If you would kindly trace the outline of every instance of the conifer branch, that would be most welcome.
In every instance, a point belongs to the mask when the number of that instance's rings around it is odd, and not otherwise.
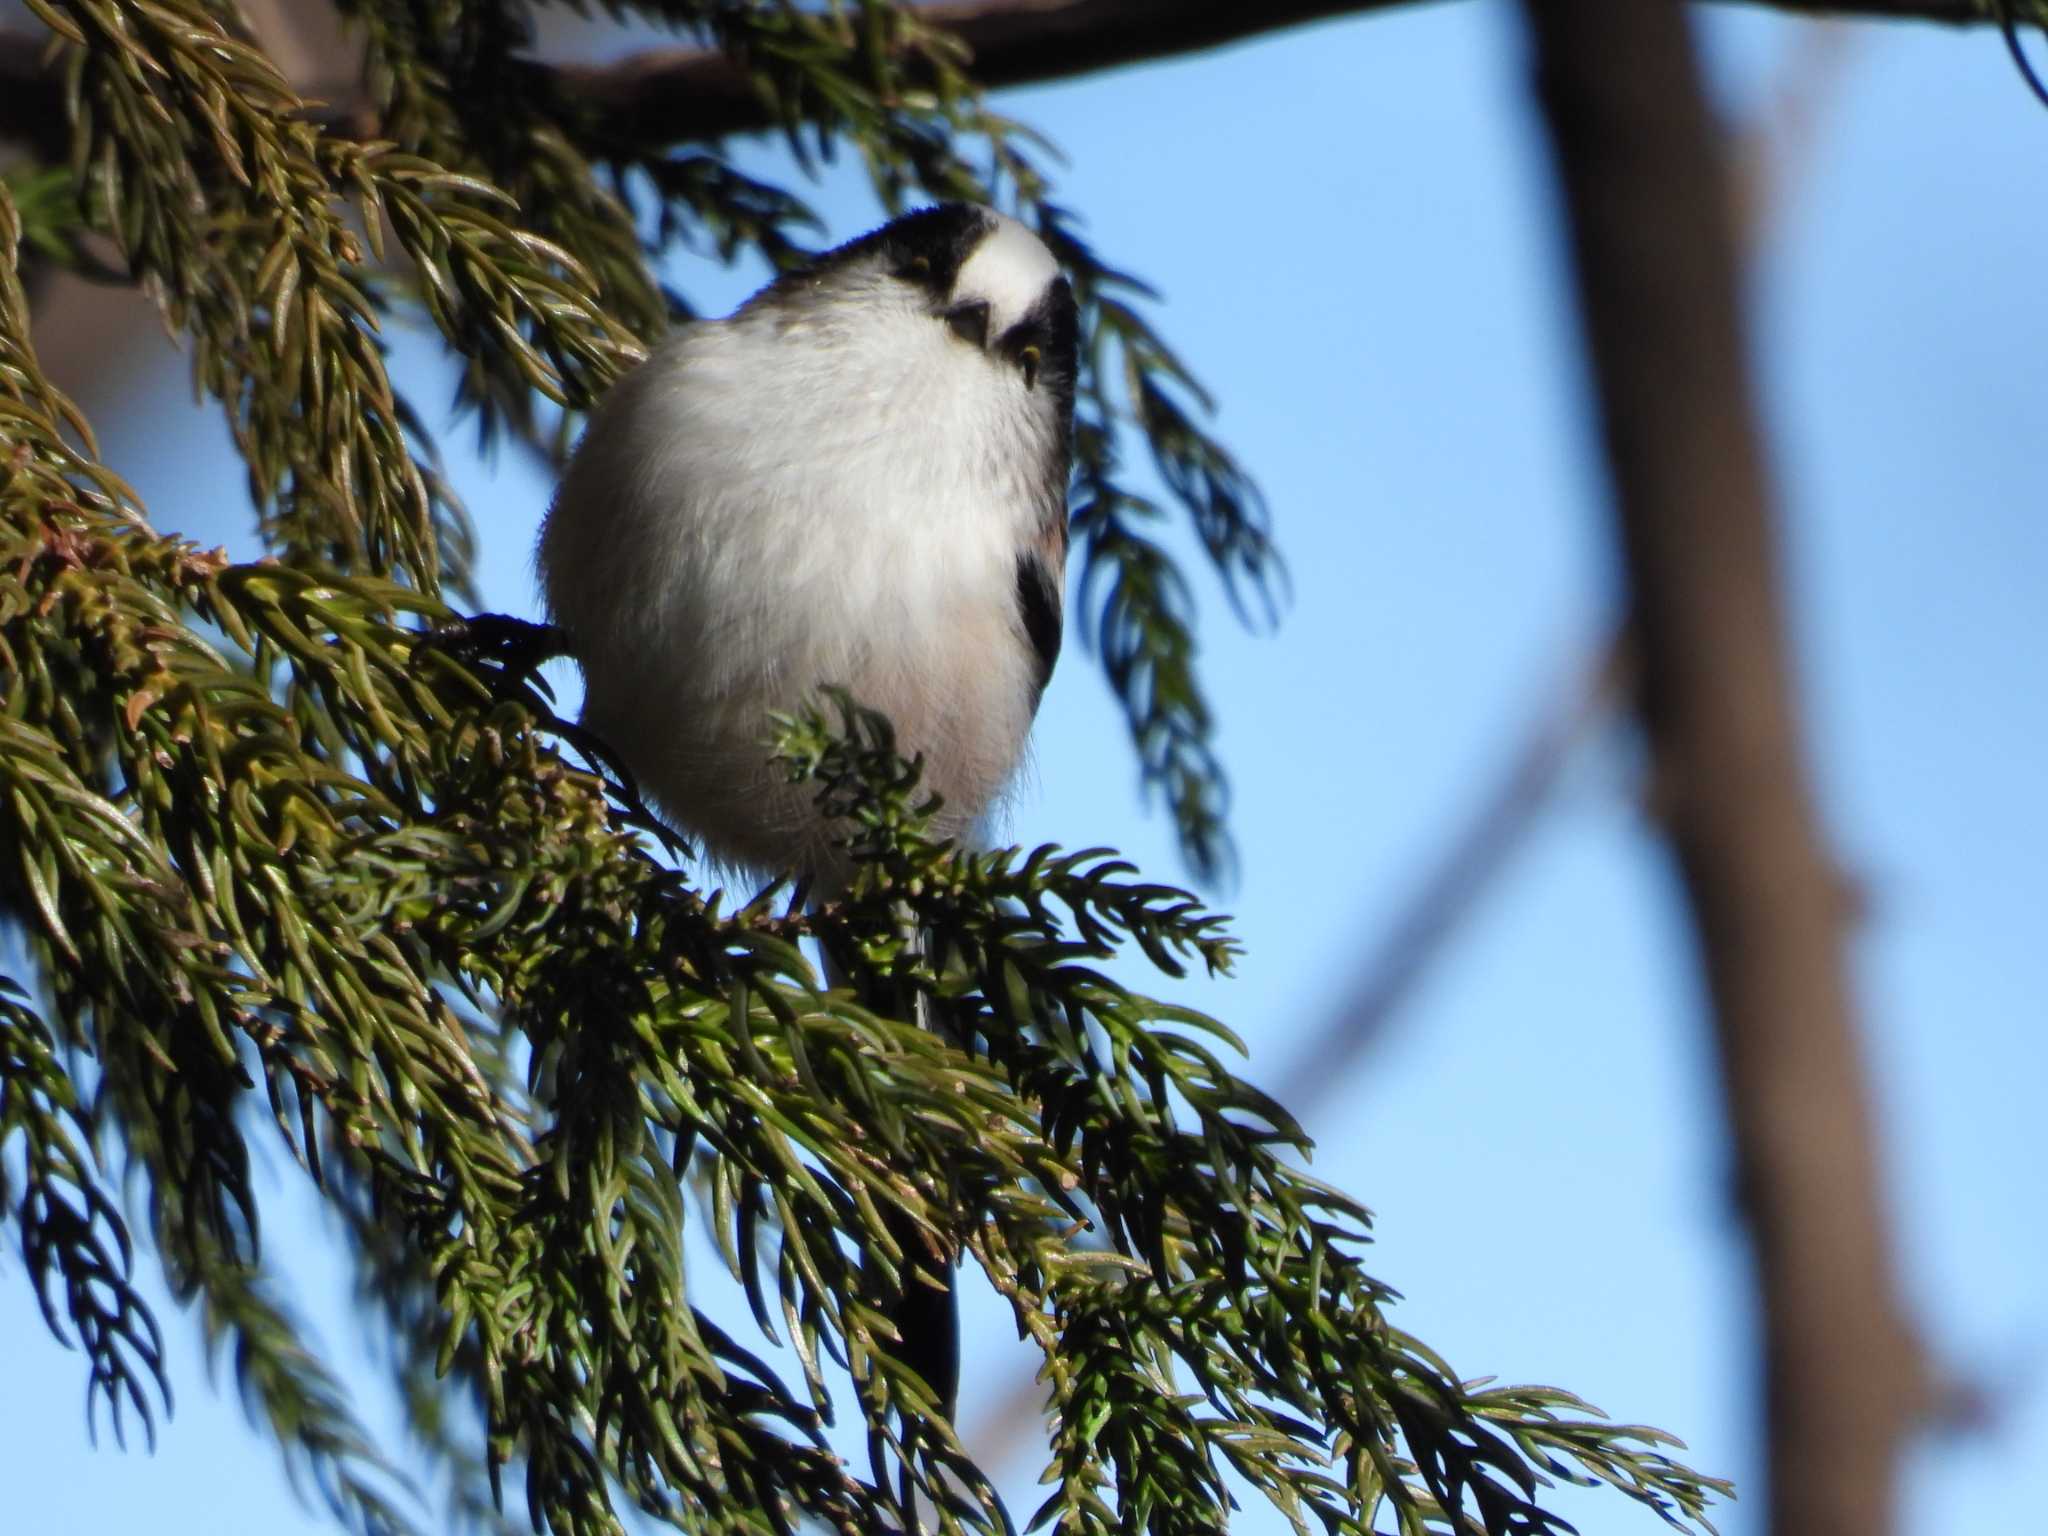
[[[55,1038],[13,979],[0,976],[0,1204],[18,1225],[21,1254],[45,1324],[59,1341],[82,1349],[88,1358],[87,1427],[97,1426],[102,1408],[118,1440],[125,1444],[127,1414],[138,1418],[153,1449],[157,1406],[168,1412],[171,1401],[159,1325],[134,1285],[134,1249],[118,1203],[103,1187],[93,1152],[93,1123],[60,1059]],[[11,907],[21,899],[9,872],[0,878],[0,901]],[[18,1190],[8,1172],[17,1156],[22,1173]]]
[[[440,592],[429,449],[384,377],[366,269],[387,237],[415,270],[417,301],[478,380],[474,395],[586,407],[642,345],[597,292],[592,266],[624,257],[614,210],[587,187],[535,216],[492,181],[495,125],[418,100],[411,147],[347,140],[312,122],[278,73],[197,1],[34,0],[69,51],[88,215],[160,294],[237,423],[282,560],[234,564],[157,532],[34,359],[17,269],[23,227],[0,187],[0,847],[9,855],[0,911],[28,937],[43,1006],[0,1010],[9,1080],[0,1131],[46,1147],[63,1111],[54,1039],[100,1073],[104,1111],[153,1191],[159,1252],[238,1351],[245,1386],[278,1437],[331,1482],[346,1521],[404,1520],[330,1378],[263,1293],[250,1142],[273,1135],[358,1232],[360,1272],[412,1383],[434,1371],[480,1418],[479,1447],[447,1456],[473,1509],[516,1473],[535,1529],[612,1536],[626,1504],[693,1530],[749,1536],[815,1521],[849,1533],[907,1526],[906,1484],[948,1532],[1004,1530],[1008,1517],[901,1358],[889,1321],[906,1272],[897,1232],[980,1263],[1044,1351],[1058,1404],[1051,1505],[1075,1532],[1216,1530],[1235,1474],[1296,1520],[1362,1536],[1384,1507],[1407,1532],[1555,1532],[1537,1497],[1548,1478],[1607,1480],[1678,1525],[1702,1527],[1718,1485],[1556,1391],[1473,1388],[1386,1320],[1389,1293],[1363,1269],[1364,1207],[1302,1174],[1299,1128],[1224,1064],[1227,1029],[1108,981],[1101,964],[1132,945],[1164,971],[1228,966],[1232,942],[1201,904],[1099,852],[965,853],[931,842],[917,778],[880,721],[853,708],[785,723],[786,757],[842,824],[861,869],[844,901],[818,912],[722,911],[634,836],[621,786],[563,760],[560,727],[518,659],[469,634]],[[995,196],[1034,219],[1075,271],[1096,335],[1082,473],[1103,504],[1129,509],[1111,429],[1128,413],[1216,562],[1262,598],[1275,573],[1255,492],[1193,421],[1195,385],[1126,299],[1138,286],[1081,244],[1014,130],[989,113],[914,15],[872,0],[873,55],[816,47],[816,12],[718,7],[723,44],[754,59],[799,112],[861,148],[883,196]],[[680,1234],[692,1203],[706,1210],[763,1338],[791,1345],[792,1380],[696,1303],[684,1277]],[[114,1276],[115,1320],[67,1302],[120,1391],[149,1385],[151,1330],[126,1316],[108,1224],[74,1252]],[[1124,681],[1135,724],[1165,719],[1169,770],[1206,742],[1184,679],[1141,659]],[[394,100],[435,90],[457,41],[377,9]],[[1102,602],[1160,655],[1187,626],[1153,584]],[[823,1437],[837,1384],[850,1384],[870,1451],[864,1471],[843,1466]],[[93,1204],[65,1164],[37,1151],[42,1187]],[[821,987],[801,941],[822,944],[856,988]],[[943,1030],[856,1000],[924,996]],[[913,54],[942,88],[911,101],[897,59]],[[901,945],[902,908],[935,937],[923,955]],[[519,131],[574,133],[538,103]],[[517,67],[486,39],[478,69]],[[716,226],[669,188],[663,207]]]

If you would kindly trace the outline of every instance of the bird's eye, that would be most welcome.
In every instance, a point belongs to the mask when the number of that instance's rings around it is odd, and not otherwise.
[[[914,278],[928,278],[932,272],[932,264],[929,257],[921,254],[910,258],[905,268],[905,275]]]
[[[1040,369],[1042,354],[1040,348],[1034,345],[1027,345],[1018,353],[1018,361],[1027,388],[1033,388]]]

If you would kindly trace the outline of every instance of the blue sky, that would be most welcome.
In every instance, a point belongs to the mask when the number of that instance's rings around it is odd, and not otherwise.
[[[1060,186],[1105,254],[1163,290],[1165,331],[1221,400],[1220,429],[1269,494],[1296,597],[1276,635],[1244,634],[1208,587],[1203,659],[1234,784],[1243,879],[1222,897],[1248,947],[1235,980],[1173,988],[1247,1036],[1255,1079],[1278,1081],[1340,1006],[1356,966],[1546,701],[1567,684],[1611,614],[1617,581],[1545,165],[1512,6],[1480,0],[1335,23],[1179,63],[1009,94],[1003,104],[1067,150]],[[1853,30],[1757,256],[1755,350],[1784,497],[1785,543],[1816,784],[1835,846],[1870,898],[1853,950],[1907,1293],[1941,1365],[1993,1396],[1990,1429],[1931,1442],[1913,1458],[1904,1526],[1923,1536],[2032,1529],[2048,1494],[2048,1240],[2042,1233],[2037,1099],[2048,1078],[2046,900],[2048,545],[2038,518],[2048,327],[2037,280],[2048,245],[2048,114],[2024,92],[1993,34],[1873,25]],[[1754,1487],[1758,1471],[1747,1282],[1692,951],[1666,860],[1636,800],[1636,747],[1615,728],[1577,755],[1557,804],[1378,1048],[1302,1112],[1321,1144],[1315,1168],[1378,1211],[1377,1273],[1407,1294],[1394,1317],[1469,1373],[1554,1383],[1688,1439],[1696,1464]],[[326,1529],[294,1501],[271,1450],[207,1384],[191,1324],[164,1302],[179,1402],[156,1457],[85,1446],[80,1361],[48,1342],[11,1252],[0,1259],[0,1305],[10,1309],[0,1459],[11,1526],[61,1536],[132,1530],[234,1536]],[[1119,719],[1092,661],[1071,649],[1052,685],[1012,836],[1122,846],[1152,874],[1180,876],[1166,823],[1140,806]],[[211,540],[246,538],[218,424],[176,416],[184,364],[161,348],[100,420],[112,459],[138,482],[159,523]],[[530,610],[532,533],[548,493],[509,455],[493,477],[447,442],[485,543],[487,600]],[[1766,13],[1701,10],[1721,93],[1738,110],[1765,99],[1812,34]],[[268,1231],[315,1332],[339,1361],[356,1361],[356,1326],[281,1157],[273,1179],[293,1210]],[[986,1421],[1024,1360],[994,1299],[970,1296],[967,1433]],[[1587,1533],[1655,1528],[1622,1499],[1560,1499]],[[856,177],[836,175],[818,196],[838,235],[874,221]],[[757,274],[695,275],[691,295],[708,310],[744,297]],[[1035,1505],[1029,1454],[1001,1462],[1016,1508]],[[1725,1533],[1761,1529],[1754,1496],[1725,1512]],[[425,344],[407,348],[419,397],[435,396]],[[1249,1508],[1239,1530],[1281,1531],[1277,1517]],[[389,1422],[366,1376],[364,1413]]]

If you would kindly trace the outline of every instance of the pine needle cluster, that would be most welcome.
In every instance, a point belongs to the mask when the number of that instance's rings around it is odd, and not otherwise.
[[[593,1536],[651,1520],[703,1532],[907,1529],[1010,1531],[1011,1516],[900,1360],[889,1321],[906,1268],[892,1230],[980,1267],[1044,1357],[1050,1493],[1033,1523],[1069,1533],[1218,1531],[1248,1489],[1307,1531],[1563,1531],[1537,1500],[1549,1478],[1608,1483],[1683,1526],[1723,1487],[1667,1458],[1658,1432],[1612,1423],[1560,1391],[1467,1383],[1385,1316],[1390,1293],[1365,1271],[1366,1209],[1306,1175],[1300,1127],[1224,1064],[1225,1027],[1117,984],[1103,962],[1133,948],[1163,972],[1226,971],[1235,950],[1219,918],[1101,850],[967,853],[931,841],[916,768],[855,702],[780,724],[784,761],[840,814],[862,869],[844,900],[814,911],[773,894],[730,912],[663,856],[629,788],[576,748],[518,649],[465,622],[471,530],[387,365],[380,325],[393,311],[425,316],[445,340],[482,427],[558,455],[577,417],[688,303],[656,282],[650,260],[676,240],[795,261],[816,227],[796,195],[738,173],[717,150],[646,137],[532,57],[527,6],[447,0],[343,0],[366,86],[352,114],[303,100],[226,5],[207,0],[32,0],[69,102],[69,160],[15,167],[0,194],[0,904],[33,973],[0,981],[0,1201],[51,1330],[85,1354],[90,1422],[150,1433],[170,1402],[160,1324],[138,1292],[125,1184],[143,1190],[150,1248],[282,1448],[348,1529],[408,1533],[434,1521],[301,1334],[264,1265],[252,1146],[281,1144],[335,1214],[422,1446],[465,1524]],[[678,28],[732,60],[798,156],[857,152],[886,202],[958,197],[998,202],[1035,223],[1077,279],[1088,327],[1076,517],[1085,621],[1197,869],[1229,857],[1187,584],[1154,525],[1182,515],[1247,608],[1272,602],[1280,576],[1257,490],[1200,423],[1201,391],[1141,312],[1144,285],[1104,263],[1052,195],[1035,139],[982,102],[950,37],[903,5],[651,0],[610,14]],[[157,529],[34,355],[24,262],[85,263],[96,244],[155,299],[235,433],[269,557],[237,564]],[[687,1281],[683,1235],[707,1222],[753,1316],[714,1318]],[[828,1421],[856,1412],[865,1464],[835,1453]],[[1137,444],[1166,498],[1135,487],[1123,457]],[[915,953],[899,942],[905,908],[934,937]],[[853,989],[820,983],[819,950]]]

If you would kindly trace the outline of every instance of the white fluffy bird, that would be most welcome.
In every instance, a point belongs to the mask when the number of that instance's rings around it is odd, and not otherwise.
[[[585,723],[620,756],[645,793],[718,864],[765,875],[798,874],[828,891],[849,873],[807,785],[791,786],[770,763],[770,714],[791,712],[828,684],[892,718],[900,751],[924,756],[924,785],[944,798],[938,834],[967,835],[1013,776],[1060,646],[1077,336],[1076,302],[1051,253],[1024,225],[979,206],[943,205],[907,215],[779,279],[725,320],[684,325],[613,389],[594,414],[543,528],[538,557],[548,606],[586,677]],[[951,1417],[958,1381],[958,1332],[950,1269],[907,1218],[895,1219],[894,1240],[915,1261],[897,1300],[903,1354]]]
[[[585,673],[584,723],[617,752],[651,800],[719,864],[755,873],[808,875],[828,888],[847,873],[806,787],[787,785],[769,763],[770,712],[789,712],[828,684],[892,718],[900,751],[925,757],[924,785],[944,798],[938,834],[965,835],[1010,781],[1059,648],[1077,337],[1075,300],[1050,251],[1022,224],[980,206],[946,205],[913,212],[780,278],[724,320],[683,325],[610,392],[593,415],[540,536],[539,563],[548,606]]]

